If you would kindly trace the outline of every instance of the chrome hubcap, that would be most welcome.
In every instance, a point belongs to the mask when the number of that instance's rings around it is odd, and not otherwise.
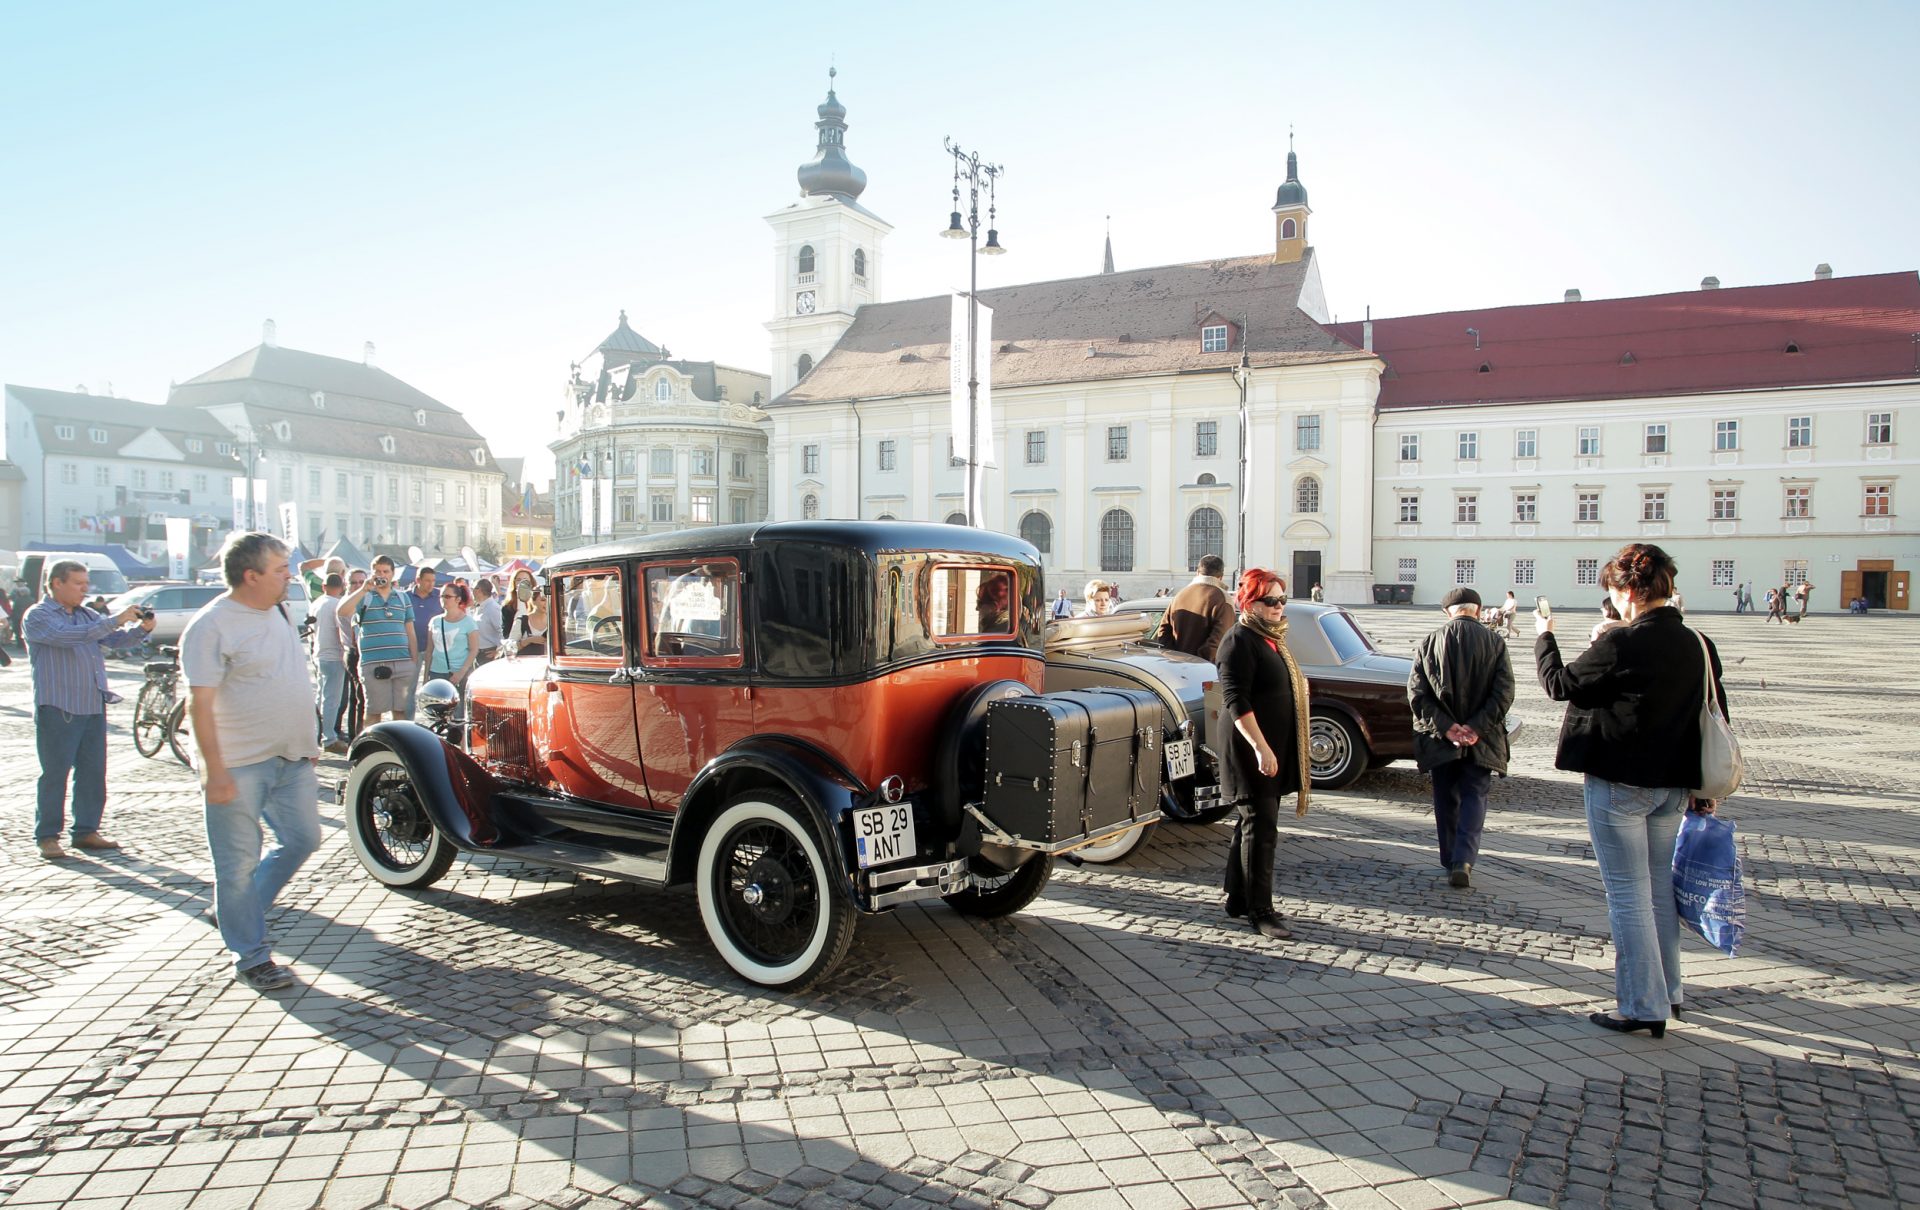
[[[755,883],[747,885],[741,892],[742,900],[747,906],[756,907],[762,903],[765,897],[765,893],[759,884]]]

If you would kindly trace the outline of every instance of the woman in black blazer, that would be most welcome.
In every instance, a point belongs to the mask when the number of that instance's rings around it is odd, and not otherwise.
[[[1292,934],[1273,906],[1273,876],[1280,796],[1297,794],[1296,815],[1307,813],[1311,766],[1307,751],[1308,694],[1306,680],[1286,645],[1285,584],[1273,572],[1252,568],[1242,575],[1236,596],[1241,618],[1222,640],[1215,655],[1226,713],[1233,723],[1229,751],[1221,769],[1223,801],[1238,807],[1224,880],[1227,914],[1246,918],[1261,935],[1284,940]]]
[[[1679,823],[1702,779],[1700,717],[1709,665],[1720,710],[1726,710],[1718,657],[1710,642],[1687,626],[1672,605],[1676,564],[1657,546],[1633,543],[1621,549],[1601,572],[1601,581],[1623,621],[1595,636],[1586,652],[1571,664],[1564,664],[1552,631],[1553,619],[1536,615],[1536,661],[1540,685],[1551,699],[1569,702],[1559,738],[1556,767],[1585,774],[1584,801],[1593,847],[1606,890],[1616,955],[1617,1015],[1596,1012],[1590,1019],[1599,1026],[1625,1032],[1643,1029],[1663,1037],[1669,1015],[1678,1019],[1683,1001],[1676,902],[1670,872]]]

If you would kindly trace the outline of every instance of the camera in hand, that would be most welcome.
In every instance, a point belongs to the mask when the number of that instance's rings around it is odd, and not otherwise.
[[[152,621],[156,619],[156,614],[153,609],[144,607],[139,610],[139,620],[146,621]]]

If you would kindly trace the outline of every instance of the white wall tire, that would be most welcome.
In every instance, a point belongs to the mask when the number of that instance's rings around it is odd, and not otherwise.
[[[785,792],[757,790],[745,792],[729,802],[707,828],[700,845],[695,880],[701,916],[715,950],[732,970],[751,982],[777,990],[796,991],[829,973],[845,957],[854,929],[854,909],[832,884],[820,840],[798,801]]]
[[[437,827],[419,799],[409,771],[397,755],[386,749],[373,749],[354,763],[348,774],[343,801],[346,829],[353,852],[370,875],[383,884],[396,889],[419,889],[438,881],[450,867],[456,854],[455,847]]]
[[[1087,846],[1072,851],[1072,855],[1089,864],[1108,864],[1120,861],[1132,853],[1144,840],[1153,825],[1148,825],[1128,829],[1105,843]]]

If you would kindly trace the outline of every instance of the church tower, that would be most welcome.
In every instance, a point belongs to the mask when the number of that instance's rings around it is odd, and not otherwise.
[[[1307,192],[1299,179],[1297,160],[1290,133],[1286,180],[1278,189],[1273,210],[1276,216],[1276,239],[1274,264],[1293,263],[1302,259],[1308,245],[1307,226],[1310,213]]]
[[[817,107],[817,154],[797,170],[801,199],[765,217],[774,231],[773,317],[768,323],[772,349],[772,390],[775,398],[788,391],[827,353],[852,322],[859,306],[881,299],[882,242],[892,227],[857,203],[866,186],[866,174],[849,160],[845,151],[846,109],[832,90],[833,70],[826,99]]]

